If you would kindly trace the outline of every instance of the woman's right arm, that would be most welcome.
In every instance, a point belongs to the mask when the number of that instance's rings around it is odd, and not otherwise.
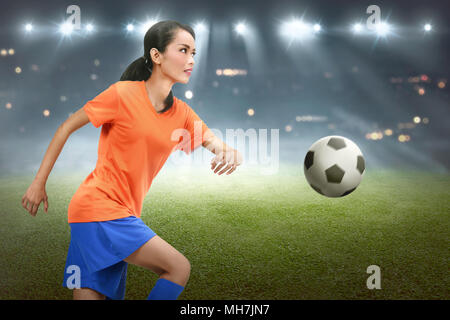
[[[81,108],[74,113],[62,124],[58,128],[46,151],[40,167],[33,181],[22,198],[22,205],[32,216],[36,215],[41,202],[44,201],[44,209],[46,213],[48,209],[48,198],[45,189],[45,185],[49,175],[66,141],[72,133],[88,123],[89,119],[84,110]]]

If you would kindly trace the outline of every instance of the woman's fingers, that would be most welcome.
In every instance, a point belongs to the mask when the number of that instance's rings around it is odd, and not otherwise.
[[[25,199],[24,206],[24,207],[27,211],[31,213],[31,211],[30,211],[32,207],[32,203],[27,199]]]
[[[33,204],[27,199],[26,199],[23,206],[24,206],[24,207],[31,215],[31,211]]]
[[[228,164],[223,170],[218,173],[220,175],[227,171],[233,166],[235,161],[236,161],[235,157],[234,152],[229,152],[225,155],[224,164],[224,165],[228,163]]]
[[[211,169],[214,169],[215,167],[218,163],[223,161],[224,155],[222,151],[221,153],[220,153],[214,158],[213,159],[211,165],[212,165]]]
[[[218,173],[220,175],[227,171],[228,170],[233,166],[232,164],[228,164],[223,170]]]
[[[26,198],[25,197],[22,201],[22,205],[32,216],[36,216],[37,210],[38,212],[39,204],[34,203],[29,200]]]
[[[35,203],[34,205],[33,203],[32,212],[33,216],[36,216],[40,203]]]
[[[240,165],[242,161],[241,159],[242,157],[239,153],[239,152],[235,150],[231,152],[222,153],[218,154],[215,158],[214,157],[211,163],[211,169],[214,170],[214,173],[220,172],[218,174],[220,175],[226,172],[227,172],[227,175],[231,173],[236,170],[236,167]]]
[[[45,186],[38,183],[33,182],[22,197],[22,207],[26,209],[32,216],[36,216],[41,202],[43,202],[44,211],[47,213],[49,204],[48,203],[48,198],[45,190]]]
[[[232,173],[234,170],[235,172],[236,166],[237,165],[233,165],[231,170],[226,173],[228,175]]]
[[[30,202],[30,206],[29,213],[33,216],[37,215],[36,214],[35,210],[34,212],[36,205],[37,204],[31,203]]]
[[[223,153],[221,151],[212,161],[212,165],[211,169],[212,169],[216,168],[216,171],[217,170],[221,168],[224,164],[224,159],[225,157]],[[215,167],[219,164],[219,166],[217,168]]]
[[[222,162],[215,168],[214,173],[216,173],[226,164],[225,160],[224,162]]]

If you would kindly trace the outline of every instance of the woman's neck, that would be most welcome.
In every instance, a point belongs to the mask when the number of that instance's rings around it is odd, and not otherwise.
[[[173,82],[166,78],[161,75],[156,69],[149,79],[145,81],[146,88],[151,102],[156,111],[159,112],[165,108],[164,102],[169,94],[173,86]]]

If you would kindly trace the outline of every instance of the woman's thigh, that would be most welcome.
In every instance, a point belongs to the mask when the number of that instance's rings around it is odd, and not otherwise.
[[[157,235],[155,235],[148,241],[123,261],[149,269],[159,275],[166,273],[176,272],[178,270],[182,271],[188,269],[190,270],[190,264],[187,258],[168,243]]]

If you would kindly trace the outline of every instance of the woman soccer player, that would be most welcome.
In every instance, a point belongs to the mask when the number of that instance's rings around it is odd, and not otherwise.
[[[98,149],[98,158],[95,169],[85,178],[70,201],[68,208],[68,220],[71,230],[71,237],[64,274],[63,286],[73,289],[73,299],[124,299],[127,267],[131,263],[149,269],[160,276],[147,299],[177,299],[185,287],[190,275],[190,263],[186,257],[157,235],[140,218],[143,201],[153,180],[171,153],[176,150],[181,150],[188,154],[201,145],[217,155],[211,162],[211,169],[218,174],[233,172],[242,162],[241,154],[218,139],[193,110],[184,102],[173,96],[171,88],[176,82],[187,83],[194,65],[195,45],[195,34],[191,27],[171,20],[156,23],[146,33],[144,39],[144,56],[137,59],[126,69],[120,80],[110,86],[68,118],[58,129],[49,146],[35,178],[22,198],[22,206],[35,217],[40,203],[44,201],[44,210],[48,213],[48,198],[44,186],[56,160],[70,134],[90,121],[97,128],[102,126]],[[184,134],[174,136],[180,129]]]

